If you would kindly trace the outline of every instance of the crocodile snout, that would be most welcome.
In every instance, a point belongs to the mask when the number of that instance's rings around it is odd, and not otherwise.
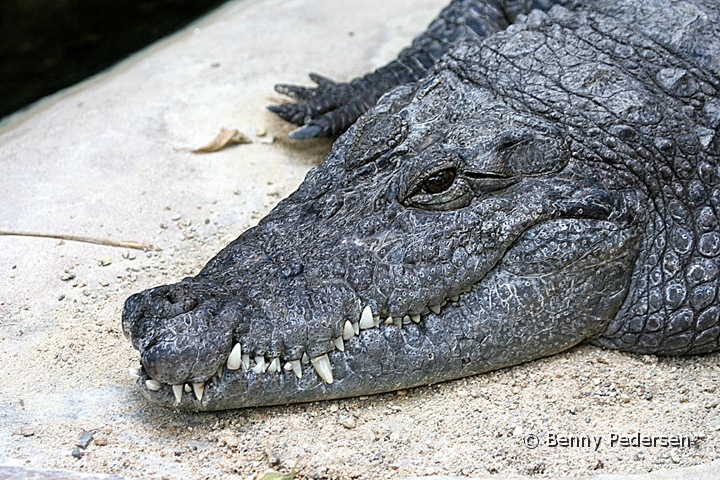
[[[190,292],[186,283],[181,283],[163,286],[133,295],[126,301],[122,316],[124,333],[139,351],[143,367],[151,379],[172,385],[180,385],[186,382],[202,382],[211,377],[226,358],[232,343],[232,323],[238,317],[235,309],[228,305],[219,305],[216,299],[203,299]]]

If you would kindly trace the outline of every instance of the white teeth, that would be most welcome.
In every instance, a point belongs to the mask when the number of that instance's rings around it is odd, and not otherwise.
[[[292,371],[293,369],[292,364],[290,362],[286,362],[283,368],[286,371]]]
[[[339,351],[344,352],[345,349],[344,346],[343,338],[342,337],[338,337],[338,338],[333,340],[333,343],[334,345]]]
[[[437,315],[438,314],[440,314],[441,310],[441,306],[437,305],[435,306],[430,306],[429,309],[434,313]]]
[[[162,388],[162,384],[161,383],[157,381],[152,379],[149,379],[145,381],[145,383],[148,389],[154,391],[158,391]]]
[[[385,324],[389,325],[393,324],[393,319],[390,315],[384,322]]]
[[[242,358],[242,353],[241,346],[238,342],[233,348],[227,360],[227,368],[231,370],[235,370],[239,369],[241,364]]]
[[[454,303],[455,302],[459,301],[459,295],[455,295],[455,296],[450,297],[450,301],[451,299]]]
[[[371,308],[367,306],[363,309],[359,323],[359,329],[367,329],[375,327],[374,319]]]
[[[241,361],[246,370],[248,370],[250,366],[250,358],[249,354],[243,354],[241,357]]]
[[[328,355],[326,354],[319,357],[312,359],[311,362],[313,366],[318,374],[326,383],[331,384],[333,383],[333,379],[331,366]]]
[[[291,367],[298,379],[302,379],[302,375],[301,362],[298,360],[294,360],[289,362],[288,362],[291,366]]]
[[[356,333],[351,322],[348,320],[345,321],[344,328],[342,337],[344,340],[348,340],[351,338],[356,335]]]
[[[215,376],[217,376],[220,380],[223,376],[224,372],[224,365],[222,364],[221,363],[216,371]]]
[[[394,325],[399,328],[402,328],[403,322],[400,318],[397,318],[393,320]]]
[[[280,362],[279,358],[274,358],[276,359],[273,359],[268,368],[268,372],[273,373],[280,371],[281,367],[280,366]]]
[[[440,306],[443,307],[446,305],[447,305],[447,300],[444,300],[442,301]]]
[[[402,323],[405,324],[409,324],[411,320],[409,316],[410,315],[405,315],[402,320]]]
[[[421,315],[426,315],[430,313],[430,309],[426,306],[421,313]]]
[[[252,369],[256,374],[260,374],[265,372],[266,368],[265,364],[265,360],[263,356],[256,356],[255,359],[256,365]]]
[[[419,323],[420,321],[420,315],[412,315],[411,318],[412,321],[416,323]]]
[[[352,324],[352,325],[355,335],[359,335],[360,328],[359,327],[359,323],[357,322],[355,323]]]
[[[192,387],[195,395],[198,401],[202,401],[202,398],[204,393],[205,383],[192,383]]]
[[[308,353],[303,353],[303,355],[301,359],[302,363],[306,364],[310,362],[310,360],[307,354]]]
[[[189,384],[185,384],[184,387],[185,394],[186,393],[190,393],[192,390],[191,386]]]
[[[131,367],[129,368],[128,369],[128,373],[131,378],[131,379],[136,380],[140,378],[141,374],[141,373],[140,369]]]
[[[183,385],[173,385],[172,387],[176,402],[177,404],[181,403],[183,392]]]

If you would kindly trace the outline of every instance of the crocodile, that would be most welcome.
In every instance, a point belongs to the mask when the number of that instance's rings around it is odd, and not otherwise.
[[[209,261],[196,276],[134,294],[126,300],[122,314],[123,331],[141,355],[141,367],[133,372],[142,394],[152,403],[183,410],[213,410],[315,401],[379,393],[465,377],[555,354],[583,342],[640,354],[673,355],[708,354],[720,350],[718,291],[720,180],[720,4],[714,0],[620,0],[582,1],[454,0],[394,63],[344,85],[316,75],[317,88],[278,86],[299,101],[271,109],[302,126],[292,135],[297,138],[340,134],[326,159],[309,172],[299,188]]]

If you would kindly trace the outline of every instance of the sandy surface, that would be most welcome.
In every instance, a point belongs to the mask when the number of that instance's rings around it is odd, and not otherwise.
[[[144,251],[52,239],[0,236],[0,464],[119,474],[151,478],[246,478],[270,468],[288,471],[297,460],[300,478],[388,478],[412,475],[549,476],[644,472],[707,463],[720,458],[720,356],[665,358],[634,356],[584,345],[551,358],[455,382],[366,398],[205,414],[176,413],[150,406],[139,397],[125,371],[139,358],[120,331],[122,301],[131,293],[195,273],[216,251],[253,224],[299,184],[307,170],[320,161],[331,147],[328,141],[297,143],[284,139],[289,128],[264,110],[276,81],[303,82],[309,69],[343,80],[384,63],[430,21],[446,1],[248,0],[231,3],[196,25],[130,59],[109,72],[39,104],[26,113],[6,120],[0,128],[0,230],[18,230],[136,241],[161,246],[162,251]],[[203,157],[173,148],[202,145],[223,127],[238,127],[257,141]],[[688,437],[691,447],[673,448],[610,445],[611,435],[638,435]],[[550,447],[550,436],[602,437],[600,447]],[[71,455],[83,431],[93,432],[94,439],[78,459]],[[524,444],[536,434],[541,444],[532,450]]]

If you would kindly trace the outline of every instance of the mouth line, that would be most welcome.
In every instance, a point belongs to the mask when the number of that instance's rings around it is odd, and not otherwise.
[[[175,408],[184,403],[185,394],[193,394],[198,406],[203,405],[203,398],[207,399],[206,393],[217,389],[224,383],[226,375],[236,375],[236,372],[243,372],[245,376],[254,376],[258,378],[268,375],[294,375],[298,381],[302,379],[303,375],[315,373],[325,384],[332,385],[334,381],[331,361],[329,355],[334,350],[345,353],[345,342],[356,336],[362,337],[364,330],[396,328],[402,331],[403,327],[411,324],[421,325],[426,317],[431,314],[440,315],[444,306],[451,302],[459,302],[462,295],[471,291],[480,280],[457,294],[446,298],[438,304],[424,307],[420,314],[398,317],[374,315],[369,305],[363,308],[359,318],[354,323],[346,319],[343,329],[342,335],[330,341],[330,350],[324,354],[311,359],[305,352],[300,359],[288,360],[281,355],[272,359],[265,356],[253,356],[243,351],[240,342],[234,341],[230,352],[211,377],[202,382],[185,382],[175,385],[160,382],[151,378],[141,363],[139,368],[132,367],[128,369],[128,375],[142,387],[150,396],[165,396],[172,392]]]

